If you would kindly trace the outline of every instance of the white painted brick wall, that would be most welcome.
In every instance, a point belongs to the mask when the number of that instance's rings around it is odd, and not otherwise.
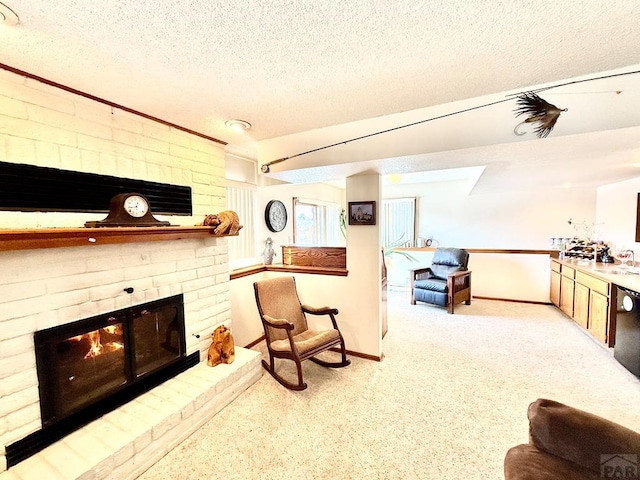
[[[210,342],[210,334],[220,323],[230,325],[229,272],[226,238],[206,239],[0,252],[0,472],[5,469],[4,447],[41,427],[33,335],[36,331],[180,293],[184,295],[188,354],[199,350],[204,361]],[[107,106],[5,71],[0,71],[0,161],[20,163],[190,186],[193,192],[193,216],[161,216],[175,225],[196,225],[208,214],[225,209],[224,151],[221,145],[168,126]],[[106,478],[119,465],[129,461],[137,448],[146,450],[154,435],[159,436],[182,418],[191,415],[194,407],[188,406],[181,411],[173,412],[162,422],[136,440],[134,444],[104,446],[105,452],[98,448],[101,442],[79,442],[76,435],[71,449],[82,450],[84,445],[91,445],[96,478]],[[103,219],[105,214],[42,212],[0,212],[0,229],[56,227],[82,227],[85,221]],[[53,478],[50,463],[36,462],[44,477]],[[117,443],[118,424],[114,421],[110,437]],[[129,296],[122,290],[132,286],[135,292]]]
[[[179,293],[184,294],[188,354],[200,349],[204,360],[210,341],[209,334],[221,323],[230,324],[230,310],[228,274],[226,283],[218,283],[222,275],[214,273],[225,265],[216,265],[218,255],[226,256],[226,238],[209,238],[164,242],[157,242],[12,252],[0,254],[0,262],[6,275],[0,276],[0,289],[15,292],[15,287],[5,279],[20,279],[18,283],[25,286],[31,283],[30,274],[35,277],[38,295],[30,298],[15,293],[0,300],[0,417],[12,418],[0,433],[0,445],[6,445],[20,439],[15,436],[16,428],[23,434],[25,425],[31,427],[39,422],[38,395],[33,334],[38,329],[44,329]],[[41,270],[31,267],[38,261],[42,265],[50,265],[46,270],[50,278],[43,280]],[[104,256],[112,259],[117,268],[113,270],[105,270],[107,263],[99,259]],[[128,286],[134,287],[134,293],[130,295],[123,291]],[[24,269],[17,257],[27,257]],[[130,267],[127,259],[136,259]]]
[[[193,216],[162,216],[174,224],[193,225],[200,222],[205,215],[224,209],[226,201],[224,174],[224,150],[222,145],[185,132],[121,110],[3,71],[0,80],[0,161],[20,163],[190,186],[193,191]],[[104,218],[104,214],[40,213],[0,212],[0,228],[17,228],[83,226],[85,221]]]

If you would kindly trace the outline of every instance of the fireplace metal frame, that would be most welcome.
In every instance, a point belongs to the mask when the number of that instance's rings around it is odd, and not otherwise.
[[[125,369],[127,382],[118,390],[95,400],[89,404],[60,418],[51,418],[52,406],[48,404],[48,399],[43,398],[48,381],[46,368],[38,368],[38,373],[42,419],[42,429],[37,431],[18,441],[6,446],[6,456],[8,468],[29,457],[73,431],[128,402],[200,362],[199,351],[187,356],[184,316],[184,302],[182,294],[151,302],[92,317],[61,326],[35,332],[36,356],[38,357],[38,346],[44,342],[67,338],[89,332],[124,320],[124,328],[125,344],[132,344],[132,333],[129,324],[135,318],[141,315],[141,311],[157,309],[171,305],[179,305],[178,314],[181,318],[179,322],[179,350],[177,358],[166,363],[157,369],[136,377],[134,351],[131,347],[125,355]]]

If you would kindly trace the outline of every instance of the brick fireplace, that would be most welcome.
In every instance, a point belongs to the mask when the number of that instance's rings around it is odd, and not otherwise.
[[[37,332],[73,323],[82,319],[177,295],[184,301],[184,336],[187,355],[198,354],[204,361],[210,342],[210,334],[220,323],[230,325],[229,279],[226,238],[212,237],[195,239],[0,252],[2,303],[0,310],[0,472],[6,469],[6,447],[42,429],[42,423],[34,337]],[[261,374],[258,354],[240,348],[235,363],[211,368],[202,362],[168,382],[76,432],[8,470],[7,474],[33,468],[42,469],[46,478],[105,478],[126,478],[147,468],[180,439],[195,429],[259,378]],[[74,457],[83,470],[68,477],[51,463]],[[92,451],[81,451],[83,443],[78,437],[94,435],[100,440],[101,458]],[[92,433],[95,423],[108,425],[101,434]],[[106,418],[120,419],[110,424]]]
[[[186,355],[197,353],[205,360],[211,333],[219,324],[231,325],[227,239],[218,237],[186,238],[179,232],[151,242],[140,239],[123,243],[85,238],[84,243],[40,240],[36,249],[28,239],[20,250],[0,251],[0,480],[22,478],[21,472],[28,470],[31,476],[56,480],[64,478],[133,478],[261,376],[258,354],[238,347],[234,364],[208,368],[205,361],[75,432],[6,471],[5,447],[42,428],[34,339],[35,332],[176,295],[183,295]],[[0,69],[0,96],[5,99],[0,114],[0,161],[191,187],[193,215],[162,218],[176,225],[195,226],[205,215],[226,209],[225,168],[225,143],[166,122],[66,90],[28,75]],[[0,211],[0,238],[5,229],[31,229],[41,232],[82,226],[87,221],[104,219],[104,213]]]

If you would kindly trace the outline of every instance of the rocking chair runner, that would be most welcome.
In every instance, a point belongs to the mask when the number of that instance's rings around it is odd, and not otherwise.
[[[351,363],[346,357],[345,343],[336,323],[337,309],[328,307],[316,308],[301,304],[296,289],[294,277],[283,277],[254,282],[255,296],[259,313],[263,324],[270,362],[262,361],[263,366],[281,385],[293,390],[302,390],[308,387],[303,381],[301,361],[308,359],[322,366],[336,368],[347,366]],[[286,380],[275,371],[275,358],[291,360],[296,363],[298,383],[294,384]],[[309,330],[305,314],[326,315],[330,317],[333,328],[322,330]],[[315,358],[316,355],[339,344],[342,358],[340,362],[328,362]]]

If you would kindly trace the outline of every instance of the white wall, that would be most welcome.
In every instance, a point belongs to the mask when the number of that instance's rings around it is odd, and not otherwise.
[[[294,276],[296,280],[297,291],[302,303],[316,307],[327,306],[339,309],[337,319],[339,327],[345,339],[346,349],[379,357],[377,342],[366,342],[371,336],[368,331],[377,326],[363,320],[368,312],[363,312],[361,303],[353,300],[354,291],[364,292],[364,290],[353,286],[353,277],[345,277],[321,275],[272,272],[261,272],[231,281],[231,305],[233,317],[233,331],[234,339],[237,345],[245,346],[265,335],[257,309],[254,294],[253,283],[262,279],[285,276]],[[326,328],[330,327],[327,318],[308,315],[308,320],[311,325],[317,325]]]
[[[352,342],[355,347],[350,349],[379,357],[382,353],[382,315],[381,268],[382,260],[380,240],[380,223],[379,214],[381,198],[381,181],[379,175],[359,175],[347,178],[346,188],[347,202],[364,201],[376,201],[378,219],[375,225],[347,225],[347,267],[349,271],[348,284],[343,293],[350,315],[349,334],[353,337]]]
[[[384,198],[417,196],[417,237],[434,239],[433,246],[468,248],[514,249],[550,249],[550,237],[573,237],[576,232],[568,222],[569,218],[579,221],[594,222],[596,217],[596,193],[594,188],[550,189],[533,193],[499,192],[488,194],[467,194],[468,185],[462,181],[384,187]],[[541,302],[549,302],[549,255],[493,254],[471,253],[469,267],[472,271],[472,295],[486,297]],[[393,286],[409,286],[409,268],[431,264],[432,252],[411,252],[418,262],[410,262],[397,255],[390,257],[388,263],[389,284]]]
[[[326,305],[337,308],[340,312],[338,320],[348,350],[376,357],[381,357],[381,325],[382,311],[380,287],[381,283],[381,260],[378,223],[373,226],[347,226],[347,267],[349,274],[345,277],[305,274],[295,274],[299,294],[302,302],[314,306]],[[253,275],[236,279],[231,282],[231,302],[233,315],[234,335],[237,345],[247,345],[263,335],[262,327],[255,304],[253,282],[263,278],[281,275],[293,275],[290,273],[261,272]],[[289,212],[292,210],[292,196],[298,196],[345,204],[345,190],[325,185],[281,185],[259,189],[259,211],[264,211],[267,202],[272,199],[278,199],[284,202]],[[366,201],[373,200],[380,204],[380,178],[377,174],[347,178],[346,201]],[[293,231],[290,221],[284,231],[279,233],[270,232],[263,226],[265,238],[272,235],[278,256],[275,263],[282,263],[280,246],[293,241]]]
[[[549,302],[550,281],[549,262],[549,255],[533,254],[504,254],[471,252],[469,262],[469,268],[472,272],[472,296],[535,302]],[[420,252],[412,251],[410,253],[418,261],[412,262],[407,260],[398,255],[392,255],[387,261],[389,286],[408,286],[410,281],[409,274],[409,269],[419,266],[427,266],[432,263],[433,251]],[[406,299],[409,301],[409,292]]]
[[[596,221],[599,225],[600,238],[608,243],[614,248],[633,249],[636,253],[636,261],[640,260],[640,244],[635,241],[636,224],[638,201],[638,193],[640,193],[640,177],[601,187],[597,191],[597,212]]]
[[[282,263],[281,246],[294,244],[293,213],[293,198],[298,197],[339,204],[346,207],[345,198],[345,190],[323,183],[303,185],[285,184],[268,186],[259,188],[257,194],[258,225],[256,231],[256,236],[261,252],[264,247],[264,243],[267,237],[271,237],[273,241],[273,247],[276,253],[275,263]],[[280,232],[273,232],[269,231],[264,220],[264,213],[267,203],[271,200],[281,200],[287,209],[288,221],[284,230]]]
[[[224,208],[226,201],[224,149],[222,145],[165,125],[0,69],[0,160],[11,162],[188,186],[192,188],[193,216],[157,216],[178,225],[192,225],[202,221],[205,214],[218,212]],[[0,216],[0,228],[67,227],[83,227],[86,220],[102,220],[107,214],[50,212],[46,213],[31,213],[1,211]]]
[[[184,294],[187,354],[200,350],[201,361],[205,359],[212,331],[221,323],[231,324],[227,238],[198,239],[0,252],[0,446],[7,445],[40,428],[41,424],[33,336],[35,331],[180,293]],[[193,135],[8,72],[0,70],[0,161],[12,162],[191,186],[194,217],[166,217],[174,224],[193,225],[207,214],[224,209],[226,194],[224,183],[224,152],[221,145]],[[0,212],[0,229],[51,227],[83,227],[85,221],[103,219],[107,214]],[[0,448],[0,472],[6,468],[4,448]],[[130,296],[123,291],[126,287],[135,288]]]
[[[549,238],[574,235],[574,230],[567,222],[569,218],[593,222],[596,216],[596,193],[594,188],[549,189],[537,192],[516,193],[468,194],[466,181],[389,186],[384,188],[383,198],[417,197],[417,237],[426,238],[433,237],[440,246],[477,248],[530,249],[550,249]]]

